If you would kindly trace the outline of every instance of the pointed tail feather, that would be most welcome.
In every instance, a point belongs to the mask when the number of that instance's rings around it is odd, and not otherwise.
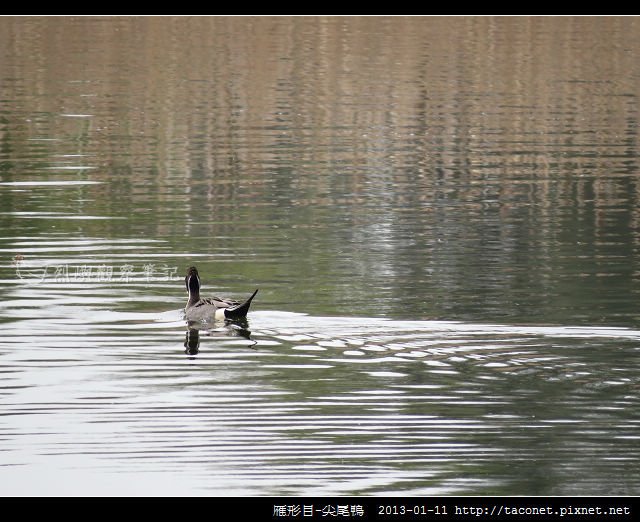
[[[244,302],[240,304],[233,307],[226,308],[224,311],[225,317],[231,319],[236,319],[246,317],[250,307],[252,300],[258,292],[257,288],[252,295]]]

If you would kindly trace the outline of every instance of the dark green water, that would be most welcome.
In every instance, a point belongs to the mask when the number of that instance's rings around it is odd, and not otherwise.
[[[640,382],[638,121],[640,22],[637,18],[221,18],[31,18],[0,18],[0,482],[9,494],[426,495],[639,494]],[[189,265],[197,265],[207,292],[242,297],[259,287],[246,332],[223,325],[189,332],[180,315],[186,300],[183,277]]]

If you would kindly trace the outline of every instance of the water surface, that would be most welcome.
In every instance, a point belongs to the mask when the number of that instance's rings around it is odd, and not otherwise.
[[[495,18],[347,17],[75,18],[0,18],[0,489],[3,494],[265,495],[638,494],[640,487],[639,447],[640,335],[637,304],[640,291],[637,112],[640,24],[637,18]],[[186,300],[183,277],[189,265],[197,265],[207,292],[240,298],[260,287],[247,324],[187,328],[180,311]]]

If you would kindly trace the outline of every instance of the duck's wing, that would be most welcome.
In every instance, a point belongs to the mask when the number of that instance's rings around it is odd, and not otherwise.
[[[240,304],[240,302],[231,299],[215,297],[208,298],[203,298],[198,301],[194,306],[195,308],[206,305],[213,306],[217,309],[221,309],[236,306]]]

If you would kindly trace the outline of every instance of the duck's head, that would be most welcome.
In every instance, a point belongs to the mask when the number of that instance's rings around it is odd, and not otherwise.
[[[194,267],[190,267],[187,272],[185,279],[185,284],[187,291],[190,295],[199,295],[200,281],[197,269]]]

